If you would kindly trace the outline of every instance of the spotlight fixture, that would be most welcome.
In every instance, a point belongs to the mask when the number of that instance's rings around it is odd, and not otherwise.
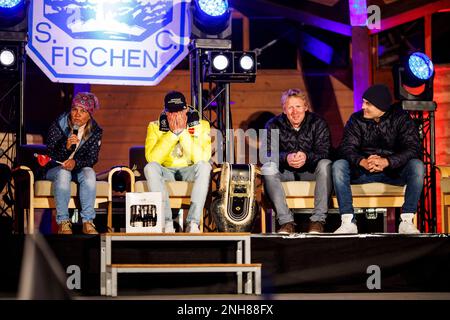
[[[0,0],[0,28],[6,27],[10,27],[15,24],[16,24],[22,20],[26,17],[26,5],[25,0]]]
[[[4,40],[13,41],[26,41],[27,25],[27,8],[30,0],[0,0],[0,39]]]
[[[256,73],[256,56],[255,52],[236,52],[234,53],[235,65],[235,72],[244,73]]]
[[[433,101],[433,91],[434,69],[433,63],[428,56],[420,52],[414,52],[407,57],[401,64],[396,65],[393,69],[394,87],[395,97],[400,100],[421,101]]]
[[[217,54],[212,60],[212,64],[213,68],[219,71],[223,71],[227,69],[227,68],[230,64],[230,61],[228,57],[227,57],[223,54]]]
[[[203,81],[226,82],[254,82],[256,77],[256,54],[253,52],[233,51],[223,50],[212,50],[206,52],[202,58],[203,67]]]
[[[16,71],[18,68],[18,60],[17,58],[18,54],[18,50],[16,46],[0,46],[0,71]]]
[[[198,38],[211,38],[224,39],[231,36],[231,14],[227,0],[193,0],[191,7],[192,17],[192,23],[191,28],[193,37]]]
[[[233,56],[232,52],[228,51],[210,51],[206,53],[207,55],[207,63],[210,67],[208,73],[211,74],[216,74],[218,75],[232,73],[233,71]]]
[[[0,0],[0,8],[12,8],[16,7],[22,2],[24,2],[21,0]]]

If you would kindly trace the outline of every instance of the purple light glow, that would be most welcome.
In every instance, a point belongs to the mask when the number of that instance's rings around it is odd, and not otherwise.
[[[325,63],[329,65],[332,61],[334,51],[333,48],[326,43],[314,37],[313,37],[306,33],[302,33],[302,48],[306,51]]]
[[[352,26],[366,26],[367,22],[367,1],[365,0],[349,0],[350,19],[351,25]]]

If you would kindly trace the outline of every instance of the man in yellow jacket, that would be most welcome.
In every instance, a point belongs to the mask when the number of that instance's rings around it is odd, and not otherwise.
[[[185,228],[185,232],[200,233],[199,224],[209,187],[211,167],[209,160],[211,156],[211,148],[210,125],[206,120],[200,120],[198,112],[189,109],[183,94],[176,91],[170,91],[164,98],[164,109],[160,116],[158,121],[151,122],[148,126],[145,147],[145,154],[148,164],[144,167],[144,172],[150,192],[162,192],[162,204],[165,217],[165,233],[175,233],[168,194],[165,184],[166,181],[185,181],[194,182],[191,197],[191,202]]]

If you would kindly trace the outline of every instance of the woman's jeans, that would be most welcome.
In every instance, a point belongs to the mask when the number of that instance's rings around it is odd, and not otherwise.
[[[96,196],[96,176],[95,172],[92,168],[88,167],[70,171],[58,166],[49,170],[46,175],[46,179],[53,181],[53,194],[55,199],[57,215],[56,216],[56,220],[58,224],[62,221],[70,219],[69,215],[68,206],[71,195],[71,181],[78,183],[78,189],[81,206],[81,210],[80,214],[82,218],[83,222],[92,221],[95,217],[95,212],[94,208]]]

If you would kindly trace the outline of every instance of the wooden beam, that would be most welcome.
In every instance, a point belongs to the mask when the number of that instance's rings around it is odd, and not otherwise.
[[[431,14],[425,16],[424,28],[425,36],[425,53],[431,60],[432,54],[432,18]]]
[[[278,16],[304,24],[310,25],[322,29],[347,36],[351,36],[351,28],[349,25],[324,18],[318,16],[307,12],[281,5],[265,0],[230,0],[230,5],[238,10],[243,11],[244,8],[252,11],[266,14],[271,17]]]
[[[354,110],[358,112],[361,108],[362,94],[371,84],[372,80],[372,76],[371,72],[372,68],[370,46],[370,36],[367,27],[356,27],[352,27],[352,59],[353,81]]]
[[[448,9],[450,8],[450,0],[441,0],[419,7],[415,8],[409,11],[390,17],[381,20],[381,29],[374,29],[370,30],[370,34],[376,34],[383,31],[387,30],[400,25],[432,14],[441,10]]]
[[[244,17],[242,21],[243,33],[243,50],[246,51],[250,50],[250,26],[249,19],[248,17]]]

